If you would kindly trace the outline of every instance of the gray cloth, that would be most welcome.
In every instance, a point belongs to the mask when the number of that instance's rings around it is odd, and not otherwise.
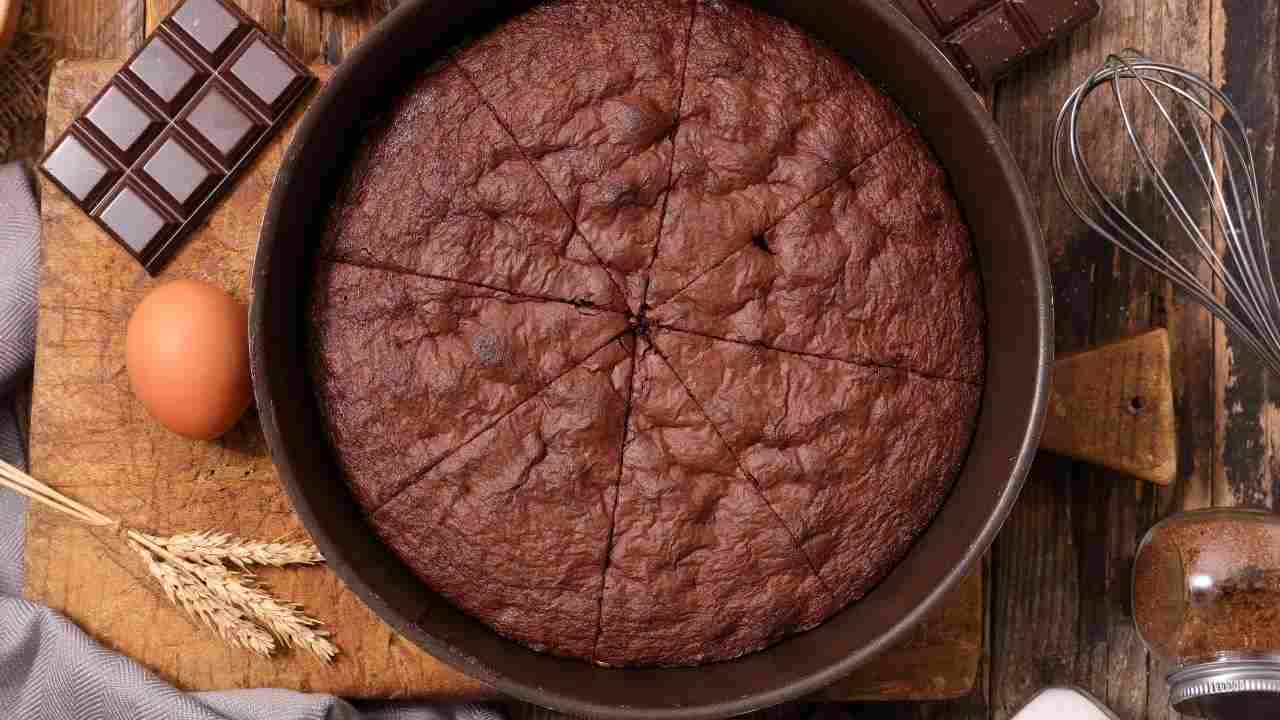
[[[128,658],[104,648],[68,620],[49,609],[21,598],[26,504],[18,494],[0,488],[0,717],[26,720],[501,720],[498,710],[477,705],[436,706],[420,703],[377,703],[357,706],[332,696],[268,689],[202,693],[180,692]],[[29,372],[34,352],[39,221],[33,189],[22,165],[0,166],[0,457],[20,466],[25,460],[12,400],[4,396]]]
[[[14,386],[29,372],[34,358],[38,263],[40,227],[35,195],[29,179],[21,164],[0,165],[0,458],[25,468],[24,443],[19,431],[13,399],[9,395]],[[15,493],[0,489],[0,603],[7,602],[7,596],[20,596],[22,587],[23,554],[26,500]],[[0,649],[0,674],[8,665],[5,653]],[[0,625],[8,627],[7,618],[0,614]],[[0,692],[0,707],[4,706],[5,695]]]

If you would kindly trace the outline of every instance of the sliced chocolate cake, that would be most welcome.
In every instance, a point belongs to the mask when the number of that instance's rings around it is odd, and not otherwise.
[[[509,22],[430,67],[372,122],[328,216],[311,303],[312,378],[335,458],[374,528],[428,587],[502,634],[538,650],[608,665],[689,665],[734,658],[813,627],[865,595],[897,564],[942,504],[965,459],[984,383],[985,345],[980,279],[967,227],[929,147],[893,103],[838,55],[785,21],[725,0],[553,0]]]

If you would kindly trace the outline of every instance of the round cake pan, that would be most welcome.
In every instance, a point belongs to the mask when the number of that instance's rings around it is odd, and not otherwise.
[[[813,630],[737,660],[692,668],[613,669],[538,654],[496,634],[428,590],[367,526],[332,457],[307,374],[305,314],[320,223],[371,116],[406,82],[466,38],[486,31],[529,6],[529,2],[409,0],[382,22],[344,63],[309,108],[287,152],[269,202],[254,269],[251,320],[252,371],[258,407],[271,453],[295,508],[334,570],[381,618],[436,657],[511,696],[568,713],[600,717],[697,718],[732,716],[803,696],[837,680],[902,639],[979,562],[1014,503],[1039,441],[1053,341],[1050,282],[1040,231],[1024,181],[986,109],[933,45],[885,0],[766,1],[754,3],[766,11],[790,19],[841,52],[899,103],[926,137],[946,169],[973,233],[982,273],[988,318],[987,385],[966,465],[942,509],[905,558],[870,594]]]

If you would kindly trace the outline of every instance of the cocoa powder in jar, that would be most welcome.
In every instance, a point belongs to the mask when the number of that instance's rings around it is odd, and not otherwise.
[[[1280,654],[1280,516],[1252,511],[1225,510],[1190,513],[1174,517],[1156,526],[1144,540],[1135,559],[1133,598],[1135,623],[1149,648],[1182,665],[1209,661],[1230,654]]]

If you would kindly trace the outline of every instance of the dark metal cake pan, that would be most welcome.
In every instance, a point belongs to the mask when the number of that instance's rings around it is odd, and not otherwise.
[[[831,684],[900,640],[980,561],[1014,503],[1038,444],[1053,344],[1050,282],[1041,236],[1026,185],[991,118],[961,77],[928,40],[885,0],[757,1],[764,10],[790,19],[841,52],[900,104],[940,157],[973,232],[982,273],[988,317],[987,383],[970,454],[947,502],[904,559],[871,593],[817,628],[740,659],[693,668],[612,669],[539,654],[497,635],[426,588],[369,528],[333,460],[308,378],[305,314],[320,226],[371,112],[383,107],[397,90],[464,38],[485,32],[530,5],[496,0],[452,2],[409,0],[388,17],[342,65],[308,110],[286,155],[269,202],[254,269],[250,337],[255,394],[270,450],[297,512],[338,575],[389,624],[436,657],[516,698],[574,714],[604,717],[693,718],[732,716],[796,698]]]

